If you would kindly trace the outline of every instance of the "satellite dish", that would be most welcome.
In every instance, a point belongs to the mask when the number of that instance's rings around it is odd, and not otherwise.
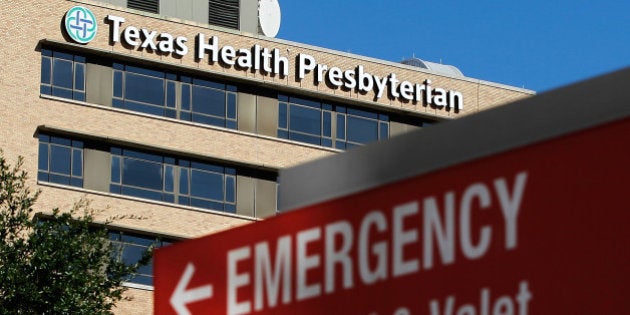
[[[258,12],[259,20],[259,24],[263,34],[268,37],[275,37],[279,31],[281,19],[281,14],[279,5],[278,0],[259,0],[259,8]]]

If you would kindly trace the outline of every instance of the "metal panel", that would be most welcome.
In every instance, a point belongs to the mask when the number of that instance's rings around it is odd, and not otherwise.
[[[247,32],[253,34],[259,34],[259,26],[258,5],[258,1],[250,0],[240,0],[240,31]]]
[[[239,6],[239,0],[209,0],[209,14],[208,23],[211,24],[234,29],[239,29],[239,15],[240,11]]]
[[[254,217],[255,201],[255,186],[254,179],[250,177],[242,176],[237,176],[237,214],[247,216]]]
[[[389,131],[390,133],[390,137],[392,137],[406,133],[419,129],[420,127],[415,126],[395,121],[390,121],[390,127]]]
[[[86,68],[86,101],[90,103],[108,106],[112,106],[113,77],[112,79],[113,73],[111,67],[104,66],[91,63],[87,63]]]
[[[103,2],[118,6],[122,7],[126,7],[127,5],[127,0],[100,0]]]
[[[263,218],[272,216],[276,214],[277,205],[276,201],[277,197],[277,182],[260,179],[256,179],[256,190],[255,194],[256,212],[256,218]]]
[[[159,0],[128,0],[127,3],[127,7],[131,9],[134,9],[157,14],[159,13],[160,3],[159,5]]]
[[[284,211],[354,193],[403,179],[424,174],[526,145],[531,144],[630,116],[630,97],[626,86],[630,79],[630,68],[608,75],[549,92],[540,95],[459,119],[442,123],[381,142],[359,148],[337,155],[280,171],[280,210]]]
[[[276,137],[277,136],[278,120],[278,100],[275,98],[266,97],[262,96],[257,96],[257,130],[258,134]]]
[[[111,156],[109,152],[90,149],[84,149],[83,153],[84,155],[84,188],[97,191],[108,192],[111,179]]]
[[[256,133],[256,95],[251,94],[247,93],[239,92],[238,95],[238,111],[237,109],[238,117],[238,130],[242,131]]]
[[[208,22],[208,17],[206,13],[208,10],[208,0],[179,0],[177,1],[160,1],[160,14],[165,16],[174,17],[186,20],[207,24]]]

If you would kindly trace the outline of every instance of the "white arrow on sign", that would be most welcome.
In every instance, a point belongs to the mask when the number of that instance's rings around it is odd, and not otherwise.
[[[212,297],[213,291],[212,285],[209,284],[188,290],[186,289],[194,273],[195,269],[194,265],[192,263],[188,263],[184,272],[178,283],[174,292],[170,299],[170,304],[176,311],[178,315],[192,315],[186,306],[187,304],[207,299]]]

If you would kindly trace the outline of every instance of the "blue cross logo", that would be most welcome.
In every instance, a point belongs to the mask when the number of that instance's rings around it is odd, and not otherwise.
[[[68,11],[65,16],[65,27],[66,31],[71,38],[78,43],[85,44],[91,41],[95,37],[97,30],[97,21],[93,13],[87,8],[80,6],[75,6]]]

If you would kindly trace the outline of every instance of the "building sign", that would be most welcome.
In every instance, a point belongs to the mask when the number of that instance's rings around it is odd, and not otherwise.
[[[619,159],[619,135],[630,135],[629,98],[621,88],[630,78],[629,70],[604,80],[589,82],[544,96],[480,116],[443,125],[439,131],[414,133],[354,152],[347,152],[281,172],[281,193],[302,194],[314,203],[260,222],[156,250],[154,258],[155,285],[154,314],[276,314],[447,315],[607,314],[630,314],[629,242],[630,238],[628,202],[630,167]],[[489,144],[510,146],[496,154],[473,155],[454,165],[438,164],[427,173],[410,174],[406,164],[419,168],[416,158],[431,149],[446,154],[471,152],[473,146]],[[484,138],[455,140],[447,146],[418,146],[427,138],[445,134],[432,140],[439,144],[465,129],[489,136],[497,130],[496,120],[503,124],[496,141]],[[384,170],[409,175],[361,190],[352,190],[364,173],[379,174]],[[335,187],[343,181],[339,194],[314,197],[327,189],[312,189],[311,182]],[[548,119],[532,126],[532,119],[542,112]],[[321,173],[312,180],[303,174],[313,174],[315,168]],[[409,155],[394,162],[383,157]],[[340,161],[356,161],[352,168]]]
[[[373,93],[375,101],[384,97],[415,104],[423,104],[440,109],[462,110],[464,106],[464,95],[460,92],[432,86],[432,82],[428,79],[421,82],[412,82],[400,79],[395,73],[380,76],[366,72],[362,64],[351,68],[341,68],[335,65],[319,63],[314,56],[303,53],[298,54],[294,64],[280,49],[263,47],[257,44],[250,47],[235,47],[222,44],[218,36],[208,36],[199,32],[192,41],[188,36],[176,36],[166,32],[127,25],[125,18],[109,14],[105,20],[110,26],[110,42],[148,51],[169,54],[181,58],[192,52],[197,62],[206,60],[210,63],[217,63],[240,70],[246,70],[266,75],[286,77],[292,72],[296,81],[311,80],[316,85],[328,86],[333,89],[341,89],[362,94]],[[96,20],[90,11],[82,7],[75,7],[68,12],[66,19],[66,29],[71,38],[80,43],[88,43],[96,34]]]
[[[70,37],[73,40],[78,43],[85,44],[94,39],[97,33],[98,25],[97,21],[93,13],[87,8],[80,6],[75,6],[68,11],[64,17],[64,23],[66,32]]]

